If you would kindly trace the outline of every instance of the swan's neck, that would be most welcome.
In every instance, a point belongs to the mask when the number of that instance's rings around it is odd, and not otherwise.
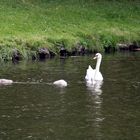
[[[101,61],[102,58],[98,58],[97,61],[95,71],[98,72],[100,71],[100,67]]]
[[[96,80],[97,73],[98,73],[100,69],[101,59],[103,58],[98,58],[97,61],[96,65],[95,70],[94,80]]]

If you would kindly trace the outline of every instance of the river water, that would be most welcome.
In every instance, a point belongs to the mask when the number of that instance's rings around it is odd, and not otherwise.
[[[84,79],[87,68],[89,64],[93,67],[95,67],[96,61],[92,59],[93,56],[70,57],[66,59],[60,59],[56,58],[39,62],[29,62],[22,61],[17,64],[7,63],[1,63],[0,74],[0,78],[8,78],[14,80],[13,85],[0,85],[0,140],[67,140],[138,140],[140,137],[140,52],[134,52],[130,53],[126,52],[127,53],[103,54],[103,60],[102,58],[101,70],[104,80],[100,86],[92,87],[87,86]],[[59,79],[64,79],[68,82],[68,86],[65,88],[55,87],[52,82]]]

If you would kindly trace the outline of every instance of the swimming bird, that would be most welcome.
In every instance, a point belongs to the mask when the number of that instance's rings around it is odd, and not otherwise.
[[[67,86],[67,82],[65,80],[61,79],[61,80],[54,81],[53,84],[61,87],[66,87]]]
[[[13,82],[13,80],[5,79],[0,79],[0,84],[6,84],[4,85],[8,84],[12,84]]]
[[[85,78],[87,83],[91,84],[95,84],[97,80],[98,81],[102,81],[103,79],[103,77],[100,71],[100,66],[102,58],[102,55],[100,53],[96,53],[95,57],[92,59],[97,59],[97,61],[95,69],[94,69],[89,65],[88,69],[87,69]]]

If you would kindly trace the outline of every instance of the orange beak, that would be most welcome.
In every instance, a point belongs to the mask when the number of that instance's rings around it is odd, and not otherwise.
[[[96,55],[93,59],[97,59]]]

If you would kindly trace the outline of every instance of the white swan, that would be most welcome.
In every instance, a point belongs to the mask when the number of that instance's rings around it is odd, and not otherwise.
[[[87,83],[91,84],[95,84],[97,80],[98,81],[102,81],[103,79],[103,77],[100,71],[100,66],[102,58],[102,55],[100,53],[96,53],[95,57],[92,59],[97,59],[96,68],[94,69],[89,65],[88,69],[87,70],[85,78]]]
[[[61,87],[66,87],[67,86],[67,82],[65,80],[61,79],[61,80],[54,81],[53,84]]]
[[[12,80],[6,79],[0,79],[0,84],[7,85],[8,84],[12,84],[14,82]]]

